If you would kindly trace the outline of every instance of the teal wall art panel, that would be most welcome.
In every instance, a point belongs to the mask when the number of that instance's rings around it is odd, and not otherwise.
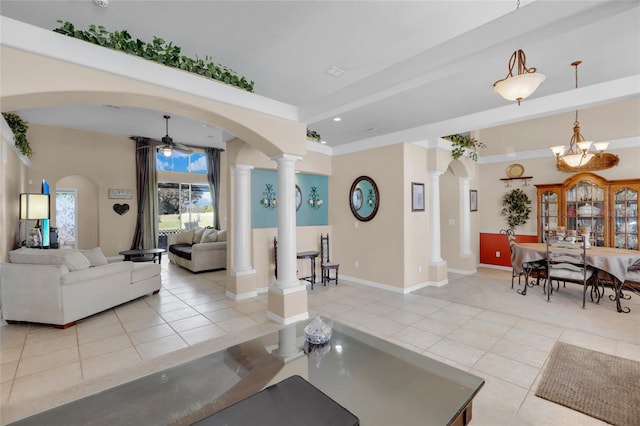
[[[328,211],[329,207],[328,192],[328,177],[326,176],[299,173],[296,176],[296,183],[300,188],[302,195],[302,203],[296,214],[297,226],[321,226],[328,225]],[[309,202],[313,187],[316,187],[317,198],[322,200],[322,204],[316,210]]]
[[[295,177],[295,183],[300,188],[301,198],[300,208],[296,212],[296,226],[321,226],[328,225],[328,176],[299,173]],[[278,177],[276,170],[258,169],[253,169],[251,176],[251,215],[253,228],[262,228],[277,227],[277,221],[279,205],[274,208],[265,207],[263,200],[273,193],[276,199],[279,199]],[[317,200],[323,200],[320,205],[308,203],[314,187]]]
[[[271,185],[271,191],[275,194],[276,200],[278,197],[278,180],[277,171],[273,170],[257,169],[253,169],[251,175],[251,206],[252,228],[259,228],[277,227],[277,216],[278,205],[273,208],[268,208],[262,203],[267,191],[267,185]]]

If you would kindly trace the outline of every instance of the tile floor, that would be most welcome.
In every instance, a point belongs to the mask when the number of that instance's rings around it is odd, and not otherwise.
[[[342,281],[339,286],[317,287],[309,293],[309,313],[337,320],[484,378],[487,382],[474,401],[473,425],[596,425],[602,422],[536,397],[534,393],[548,354],[557,340],[640,361],[640,296],[624,303],[632,308],[631,314],[617,314],[614,303],[605,298],[598,306],[590,303],[582,310],[580,287],[569,284],[554,295],[551,303],[547,303],[541,289],[533,288],[523,297],[510,288],[510,272],[481,268],[476,274],[465,276],[450,274],[448,285],[438,288],[428,287],[406,296]],[[153,371],[276,329],[278,325],[266,318],[266,294],[250,300],[235,302],[225,297],[225,271],[195,274],[165,262],[162,266],[163,288],[158,295],[143,298],[78,322],[77,326],[62,330],[37,325],[5,325],[0,327],[1,345],[1,420],[3,424],[54,405],[112,386]]]

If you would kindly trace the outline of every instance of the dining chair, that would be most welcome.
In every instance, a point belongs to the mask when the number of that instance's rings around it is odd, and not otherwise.
[[[573,242],[563,241],[554,236],[547,237],[546,248],[547,280],[549,284],[547,292],[547,301],[550,301],[550,297],[553,292],[552,280],[577,283],[583,286],[582,308],[585,309],[587,287],[591,286],[591,300],[594,301],[594,294],[598,304],[605,290],[599,288],[599,282],[597,278],[597,270],[587,264],[586,255],[586,241]]]
[[[510,252],[510,261],[512,265],[512,273],[511,288],[514,288],[514,279],[518,276],[518,284],[521,285],[521,277],[525,277],[526,282],[528,273],[524,270],[521,272],[516,272],[515,263],[514,247],[517,242],[517,238],[513,229],[502,229],[499,234],[506,234]],[[537,261],[535,262],[528,262],[526,270],[530,271],[529,275],[536,278],[536,284],[539,284],[539,279],[544,278],[544,274],[546,270],[546,263]]]
[[[329,235],[325,235],[321,234],[321,279],[324,286],[330,281],[335,281],[336,285],[338,284],[338,278],[339,264],[331,262],[329,254]],[[330,273],[331,269],[335,271],[334,278],[331,278]]]
[[[512,266],[512,271],[511,288],[515,287],[514,286],[514,281],[515,277],[518,277],[518,284],[521,285],[521,277],[525,275],[524,271],[517,273],[515,268],[514,261],[514,253],[513,248],[517,242],[515,232],[511,229],[502,229],[499,234],[503,234],[507,236],[507,240],[510,252],[510,259]]]

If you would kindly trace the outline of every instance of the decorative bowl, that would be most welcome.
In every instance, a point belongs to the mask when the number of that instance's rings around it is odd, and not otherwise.
[[[331,327],[326,324],[318,315],[311,323],[304,328],[304,332],[306,341],[312,344],[317,345],[321,345],[326,343],[330,340],[332,333]]]

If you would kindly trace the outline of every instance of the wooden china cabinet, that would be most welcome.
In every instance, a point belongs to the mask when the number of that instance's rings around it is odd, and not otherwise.
[[[583,226],[591,227],[591,245],[638,250],[638,198],[640,191],[640,179],[607,180],[593,173],[577,173],[561,183],[535,185],[537,189],[538,223],[538,240],[543,242],[547,231],[554,230],[559,226],[565,226],[567,230],[579,230]]]

